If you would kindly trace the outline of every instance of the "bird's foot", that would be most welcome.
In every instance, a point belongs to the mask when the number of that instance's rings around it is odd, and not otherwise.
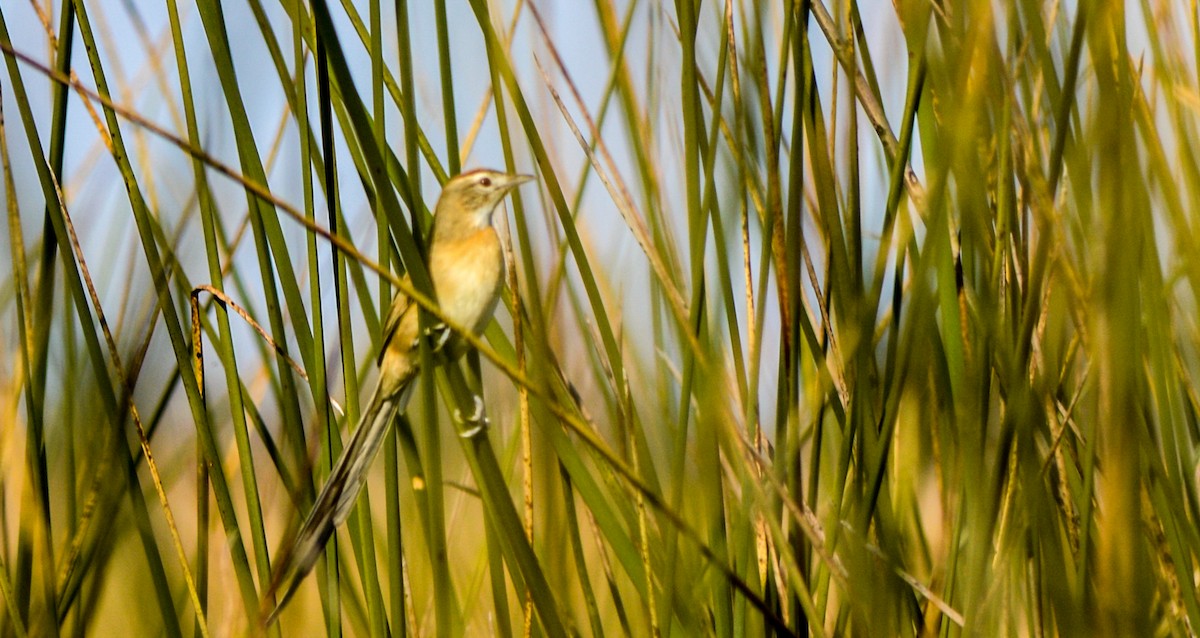
[[[430,348],[432,353],[439,353],[448,341],[451,335],[451,331],[447,325],[441,321],[425,329],[422,334],[422,338],[429,340]],[[420,345],[420,338],[413,340],[412,347],[415,351]]]
[[[425,333],[426,338],[431,339],[431,351],[435,353],[440,352],[446,344],[451,335],[451,331],[447,325],[442,322],[438,322],[427,329]]]
[[[482,398],[478,395],[474,395],[474,408],[472,414],[464,416],[459,409],[455,408],[454,415],[455,420],[465,425],[471,425],[473,426],[459,433],[460,437],[469,439],[477,436],[489,427],[490,421],[484,413],[484,404]]]

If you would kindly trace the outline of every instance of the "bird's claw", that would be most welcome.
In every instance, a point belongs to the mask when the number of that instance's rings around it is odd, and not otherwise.
[[[455,420],[463,424],[474,424],[473,426],[459,433],[462,438],[468,439],[473,438],[481,433],[490,425],[490,421],[484,413],[484,404],[482,398],[478,395],[474,395],[474,407],[473,412],[469,415],[464,416],[458,408],[454,409],[454,416]]]
[[[441,321],[425,329],[422,334],[423,338],[430,340],[430,348],[432,353],[439,353],[448,341],[451,335],[451,331],[447,325]],[[419,339],[414,339],[412,346],[414,350],[419,347]]]
[[[447,342],[451,335],[451,331],[445,323],[441,322],[429,327],[426,331],[425,336],[433,340],[431,346],[431,351],[435,353],[440,352]]]

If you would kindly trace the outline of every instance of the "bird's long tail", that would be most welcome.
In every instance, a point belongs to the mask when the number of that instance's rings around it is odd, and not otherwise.
[[[290,547],[280,556],[273,574],[271,585],[264,603],[272,600],[277,592],[279,597],[275,605],[263,619],[263,627],[269,627],[312,568],[336,527],[346,520],[364,482],[367,473],[397,412],[407,403],[409,387],[406,383],[402,390],[385,395],[383,389],[378,385],[352,436],[333,467],[327,481],[316,498],[313,506]]]

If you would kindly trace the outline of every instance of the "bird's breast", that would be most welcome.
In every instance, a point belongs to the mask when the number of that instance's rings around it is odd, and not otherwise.
[[[437,296],[438,303],[446,316],[457,325],[479,332],[490,317],[497,301],[503,273],[503,262],[500,243],[496,231],[490,226],[460,238],[435,243],[431,247],[429,268]]]

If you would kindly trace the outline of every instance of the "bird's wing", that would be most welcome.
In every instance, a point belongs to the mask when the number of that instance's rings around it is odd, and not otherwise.
[[[387,351],[388,345],[395,334],[404,316],[413,306],[409,297],[399,290],[394,297],[382,327],[380,347],[376,362],[377,365],[381,364],[384,353]],[[411,279],[406,275],[402,280],[407,284],[411,285]]]

